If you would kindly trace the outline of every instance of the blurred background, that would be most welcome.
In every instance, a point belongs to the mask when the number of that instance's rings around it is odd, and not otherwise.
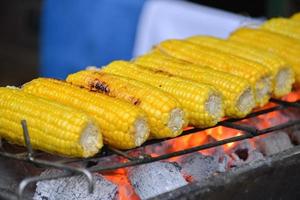
[[[45,20],[44,11],[48,12],[49,16],[55,14],[54,6],[41,0],[1,0],[0,3],[0,86],[11,85],[19,85],[40,75],[46,75],[53,76],[48,72],[42,70],[44,65],[48,68],[47,55],[52,53],[48,46],[54,41],[45,42],[45,28],[41,32],[41,27],[45,27],[45,23],[49,23],[49,17]],[[268,18],[278,16],[288,16],[300,10],[300,0],[255,0],[243,1],[221,0],[190,0],[196,5],[203,5],[217,8],[245,16],[249,16],[257,18]],[[113,59],[129,59],[134,53],[131,54],[125,53],[118,55],[118,51],[113,57],[103,55],[104,60],[101,60],[101,55],[99,51],[99,62],[93,60],[93,62],[83,64],[102,65]],[[123,33],[118,31],[118,37],[122,37]],[[114,54],[113,47],[108,53]],[[78,70],[84,66],[80,65],[75,69]],[[127,0],[118,0],[124,4]],[[129,0],[131,3],[139,0]],[[128,39],[123,37],[124,41],[130,41]],[[68,10],[68,6],[65,5],[64,9]],[[60,0],[55,3],[65,2]],[[123,35],[128,38],[128,33]],[[83,8],[81,12],[86,12]],[[77,27],[79,32],[81,27]],[[63,73],[62,76],[58,75],[59,78],[63,77]],[[111,28],[108,25],[106,29]],[[47,45],[46,49],[43,45]],[[122,49],[121,45],[118,49]],[[54,52],[55,48],[51,48]],[[57,76],[55,73],[53,77]],[[113,2],[118,3],[116,0]]]

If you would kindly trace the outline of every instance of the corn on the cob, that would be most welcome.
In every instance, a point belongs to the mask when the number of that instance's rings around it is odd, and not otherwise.
[[[292,20],[284,18],[274,18],[267,21],[261,25],[261,28],[264,29],[277,33],[282,34],[286,36],[291,37],[295,39],[300,40],[300,22],[296,21],[297,20]]]
[[[139,57],[133,62],[139,65],[138,66],[147,68],[156,71],[160,70],[173,75],[176,76],[192,80],[200,83],[204,83],[209,84],[219,89],[223,96],[224,97],[225,115],[229,117],[243,117],[251,111],[255,105],[253,90],[252,89],[249,82],[237,76],[226,73],[208,68],[201,68],[190,63],[182,62],[178,60],[164,55],[158,52],[156,52],[143,56]]]
[[[169,93],[175,97],[181,104],[188,117],[190,125],[198,127],[206,127],[215,125],[222,117],[224,115],[223,104],[223,100],[221,95],[212,86],[204,84],[199,84],[195,82],[182,79],[159,71],[155,73],[145,69],[142,69],[131,63],[123,61],[116,61],[113,62],[103,69],[103,71],[127,77],[135,79],[152,85],[164,91]]]
[[[219,39],[214,37],[206,36],[195,36],[187,39],[188,41],[210,47],[236,56],[256,62],[268,68],[272,72],[273,76],[273,93],[274,97],[281,97],[287,94],[291,91],[292,85],[294,82],[294,73],[292,69],[286,61],[280,57],[273,54],[257,48],[251,46],[245,45],[239,42],[227,40]]]
[[[294,14],[291,18],[293,20],[299,20],[300,22],[300,13],[298,13]]]
[[[102,131],[104,142],[111,146],[121,149],[128,149],[140,146],[143,142],[147,140],[149,134],[149,130],[146,117],[144,112],[138,108],[126,102],[106,96],[102,94],[89,91],[59,80],[43,78],[38,78],[24,85],[22,89],[26,92],[31,94],[53,100],[73,107],[81,110],[94,117],[98,123]]]
[[[139,81],[103,72],[87,70],[72,74],[67,77],[67,82],[86,88],[90,90],[100,92],[112,97],[124,100],[139,107],[146,112],[149,120],[150,132],[150,138],[161,138],[174,137],[179,135],[182,133],[183,127],[187,125],[187,119],[178,101],[170,95],[154,87]]]
[[[211,48],[203,46],[197,45],[187,41],[177,40],[168,40],[159,44],[157,47],[161,52],[167,55],[192,63],[205,67],[207,66],[217,70],[233,74],[244,78],[250,82],[254,88],[255,98],[257,104],[261,106],[268,102],[272,90],[271,83],[271,72],[267,69],[257,63],[253,62],[221,52]]]
[[[71,157],[87,157],[95,155],[103,145],[102,136],[98,125],[93,118],[84,113],[73,108],[44,99],[24,92],[16,88],[2,88],[0,90],[0,137],[4,138],[10,142],[23,145],[25,145],[21,123],[21,120],[26,120],[32,147],[36,149]]]
[[[244,28],[240,28],[231,35],[229,39],[231,40],[238,41],[245,44],[259,48],[264,49],[262,50],[268,51],[282,57],[284,59],[291,65],[295,73],[296,83],[300,84],[300,44],[297,40],[278,34],[265,30],[260,29]]]

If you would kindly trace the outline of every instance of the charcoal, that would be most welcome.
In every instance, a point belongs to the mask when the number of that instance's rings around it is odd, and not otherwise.
[[[217,146],[213,148],[210,148],[201,153],[205,154],[203,155],[208,155],[206,154],[213,156],[216,161],[218,161],[219,165],[219,167],[218,171],[220,172],[224,172],[229,168],[230,158],[225,152],[223,146]],[[211,143],[216,142],[218,141],[213,137],[209,135],[207,137],[207,143]]]
[[[104,179],[104,177],[98,174],[93,174],[94,192],[90,194],[88,191],[88,184],[87,179],[83,175],[75,176],[53,180],[49,180],[37,182],[37,186],[36,191],[34,195],[34,200],[71,200],[69,199],[76,200],[112,200],[116,198],[117,192],[117,186],[110,182]],[[42,172],[41,176],[48,176],[55,175],[62,172],[58,170],[47,170]]]
[[[245,164],[248,164],[252,162],[265,159],[263,155],[260,151],[256,149],[250,144],[250,140],[242,140],[244,141],[237,142],[236,146],[229,151],[229,156],[230,154],[231,160],[230,167],[239,167]]]
[[[186,155],[186,156],[182,158],[180,162],[180,166],[182,167],[182,172],[186,177],[190,177],[191,182],[192,181],[202,181],[221,171],[225,171],[221,167],[219,163],[219,160],[212,156],[207,156],[197,152],[195,153]]]
[[[266,156],[272,155],[288,149],[293,147],[293,146],[289,137],[286,132],[280,131],[276,132],[271,134],[269,134],[264,137],[257,139],[256,142],[258,149]]]
[[[231,160],[230,167],[239,167],[246,164],[250,164],[257,161],[266,159],[265,158],[264,156],[260,151],[256,150],[250,150],[250,151],[247,149],[238,149],[238,150],[231,154],[230,153]]]
[[[217,147],[207,149],[206,151],[210,154],[208,155],[213,155],[216,159],[220,159],[222,160],[225,155],[224,148],[221,146],[215,146]],[[207,143],[213,143],[218,141],[213,137],[209,135],[207,137]]]
[[[293,142],[298,145],[300,144],[300,130],[297,130],[293,131],[290,133],[289,134],[290,137],[292,141]]]
[[[137,166],[130,169],[128,173],[129,179],[135,191],[141,199],[147,199],[158,195],[178,188],[187,184],[187,182],[184,178],[180,171],[180,167],[174,163],[168,162],[153,162],[155,163],[146,164]]]

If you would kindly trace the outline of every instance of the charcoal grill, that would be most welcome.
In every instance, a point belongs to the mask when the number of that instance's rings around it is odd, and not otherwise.
[[[18,162],[23,162],[43,168],[54,168],[64,170],[64,173],[51,176],[36,176],[28,177],[20,181],[15,191],[0,188],[0,198],[9,199],[26,199],[26,195],[23,194],[26,188],[32,183],[44,180],[49,180],[78,175],[84,175],[89,185],[89,192],[93,191],[92,177],[91,172],[106,172],[122,168],[134,166],[162,160],[187,154],[194,152],[211,148],[230,143],[248,139],[300,124],[300,119],[293,120],[263,129],[259,129],[255,127],[238,123],[243,120],[252,118],[272,112],[289,109],[300,109],[300,101],[290,102],[277,99],[270,99],[274,106],[254,112],[241,119],[226,119],[220,122],[214,127],[221,126],[242,131],[242,135],[237,136],[218,141],[215,141],[185,149],[153,157],[147,154],[142,154],[135,156],[133,156],[129,153],[135,150],[122,151],[105,146],[99,154],[92,158],[82,159],[60,159],[56,157],[55,161],[52,159],[41,159],[39,155],[42,153],[33,151],[30,143],[30,139],[25,119],[21,122],[23,129],[26,147],[23,151],[17,153],[8,151],[3,148],[0,149],[0,158],[16,160]],[[174,192],[169,193],[159,196],[164,199],[191,199],[199,197],[199,183],[194,183],[178,189]],[[221,185],[225,183],[224,178],[225,175],[219,177],[218,184],[214,187],[205,187],[203,192],[201,193],[203,197],[208,197],[212,199],[218,199],[217,194],[222,195],[220,188],[224,189],[225,188]],[[123,161],[116,161],[112,164],[108,166],[94,165],[98,159],[114,155],[124,158]],[[179,137],[190,134],[209,129],[193,128],[183,132]],[[142,147],[160,143],[165,141],[168,139],[163,139],[161,140],[152,140],[145,143]],[[260,166],[257,174],[260,174],[269,168]],[[213,197],[208,195],[207,191],[220,191]],[[186,196],[181,196],[187,192],[196,195]],[[74,167],[73,163],[81,163],[80,167]],[[233,184],[238,184],[238,181],[230,183]],[[299,155],[297,156],[299,165]],[[298,152],[299,153],[299,148],[297,148]]]

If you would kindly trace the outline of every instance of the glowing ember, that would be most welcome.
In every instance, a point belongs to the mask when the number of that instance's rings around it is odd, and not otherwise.
[[[118,200],[126,200],[130,199],[131,200],[139,200],[139,198],[134,191],[128,179],[127,174],[127,170],[125,169],[120,169],[116,170],[114,172],[108,173],[103,174],[106,179],[114,183],[114,184],[118,185]]]
[[[296,102],[296,101],[300,100],[300,88],[297,90],[292,92],[288,95],[283,98],[283,100],[291,102]]]

